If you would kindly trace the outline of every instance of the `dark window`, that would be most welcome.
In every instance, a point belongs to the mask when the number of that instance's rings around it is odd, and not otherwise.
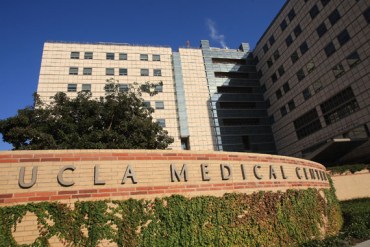
[[[356,52],[358,51],[356,51],[352,53],[348,56],[347,57],[346,59],[348,63],[350,68],[354,67],[354,66],[360,62],[360,58],[358,53]]]
[[[282,93],[280,89],[279,88],[276,92],[276,96],[278,100],[279,99],[282,97]]]
[[[140,60],[143,61],[148,61],[148,54],[140,54]]]
[[[271,58],[267,60],[267,63],[269,69],[273,64],[272,59]]]
[[[156,85],[155,87],[155,91],[158,92],[163,92],[163,85]]]
[[[289,82],[286,82],[283,86],[284,93],[288,93],[286,92],[290,91],[290,89]]]
[[[327,28],[324,22],[322,23],[318,26],[316,30],[319,37],[320,38],[327,32]]]
[[[277,61],[279,59],[280,55],[279,51],[277,49],[273,54],[274,60]]]
[[[310,15],[313,20],[318,14],[319,12],[319,10],[316,4],[311,8],[311,10],[309,12]]]
[[[154,69],[153,72],[153,76],[162,76],[161,69]]]
[[[314,82],[312,85],[315,93],[319,92],[322,88],[322,84],[321,81],[317,80],[319,81]]]
[[[85,92],[91,92],[91,84],[82,84],[82,91]]]
[[[286,106],[284,106],[280,108],[280,112],[282,117],[285,117],[283,116],[287,115],[287,111]]]
[[[151,105],[150,101],[143,101],[143,104],[145,108],[150,108],[151,106]]]
[[[281,22],[280,27],[283,32],[286,28],[287,26],[287,23],[285,19]]]
[[[295,105],[294,100],[292,100],[288,102],[288,107],[290,112],[294,110],[296,106]]]
[[[333,73],[335,77],[335,78],[339,78],[342,74],[344,74],[345,71],[343,65],[340,63],[338,64],[332,68]]]
[[[337,37],[338,41],[340,44],[342,46],[350,40],[350,35],[349,35],[347,30],[345,28]]]
[[[83,75],[92,75],[92,68],[83,68]]]
[[[368,7],[363,13],[364,17],[368,24],[370,24],[370,7]]]
[[[105,92],[108,93],[113,93],[115,88],[116,87],[112,84],[106,84],[104,87]]]
[[[127,60],[127,53],[119,53],[119,60]]]
[[[232,126],[249,125],[258,125],[260,122],[261,121],[257,118],[231,118],[227,119],[223,119],[222,121],[224,126]]]
[[[258,70],[257,75],[258,78],[260,79],[263,75],[261,70]]]
[[[140,71],[140,75],[143,76],[149,76],[149,69],[141,69]]]
[[[324,8],[330,1],[331,0],[321,0],[321,2]]]
[[[313,109],[298,118],[294,121],[294,125],[298,139],[301,139],[321,129],[322,127],[316,109]]]
[[[157,119],[157,121],[156,121],[158,125],[162,127],[162,128],[166,127],[166,124],[165,119]]]
[[[290,35],[288,35],[288,36],[285,40],[287,47],[289,47],[293,42],[292,36]]]
[[[335,9],[329,16],[329,18],[328,16],[330,22],[332,26],[335,25],[340,18],[341,17],[337,9]]]
[[[294,33],[297,38],[302,32],[302,30],[299,24],[294,28]]]
[[[256,107],[256,103],[254,102],[220,102],[219,105],[220,109],[255,109]]]
[[[274,73],[271,77],[273,83],[275,83],[277,80],[277,75]]]
[[[268,45],[266,43],[263,47],[264,54],[265,53],[268,51]]]
[[[266,86],[264,83],[261,87],[262,92],[265,93],[267,90]]]
[[[85,52],[84,55],[84,59],[93,59],[93,52]]]
[[[307,63],[306,68],[308,73],[310,73],[315,69],[315,65],[313,61],[311,61]]]
[[[155,61],[161,61],[160,57],[161,56],[157,54],[153,54],[152,56],[152,60]]]
[[[253,89],[251,87],[247,87],[227,86],[219,86],[221,87],[217,87],[217,92],[220,93],[244,93],[242,94],[249,93],[253,93]]]
[[[106,68],[106,75],[114,75],[114,68]]]
[[[69,75],[78,75],[78,67],[70,67],[69,70]]]
[[[273,35],[271,35],[271,37],[269,39],[270,46],[271,46],[275,43],[275,39]]]
[[[119,92],[128,92],[129,91],[129,87],[128,84],[119,84]],[[149,105],[150,107],[150,103],[149,101]]]
[[[162,101],[156,101],[155,104],[155,108],[158,109],[164,109],[164,102]]]
[[[288,14],[288,18],[291,22],[293,20],[296,15],[294,9],[292,9]]]
[[[67,92],[76,92],[77,90],[77,84],[68,84],[67,87]]]
[[[114,60],[114,53],[106,53],[106,59],[109,60]]]
[[[300,69],[296,74],[297,75],[298,81],[300,81],[304,79],[305,78],[305,74],[303,70],[304,69]]]
[[[250,149],[250,144],[249,137],[247,136],[242,136],[242,142],[244,150],[250,150],[251,148]]]
[[[326,52],[327,57],[330,57],[336,50],[336,49],[333,43],[331,42],[324,48],[325,54]]]
[[[79,57],[80,53],[78,52],[71,52],[70,57],[72,59],[79,59]]]
[[[298,58],[298,53],[295,51],[291,56],[292,63],[296,63],[294,62],[298,61],[299,57]]]
[[[300,46],[300,48],[299,46],[302,55],[304,55],[308,50],[308,46],[306,41],[304,41]]]
[[[181,149],[184,150],[190,150],[190,146],[189,137],[184,137],[186,138],[181,138]]]
[[[305,100],[309,99],[312,95],[311,94],[309,88],[305,88],[307,89],[304,89],[302,93]]]
[[[244,65],[246,64],[246,60],[244,59],[239,59],[223,58],[212,58],[212,63],[223,64],[237,64]],[[258,60],[258,57],[256,57],[255,60]]]
[[[119,75],[122,76],[127,76],[128,72],[127,73],[127,68],[120,68],[119,71]]]
[[[285,72],[285,70],[282,64],[278,69],[278,71],[280,78]]]

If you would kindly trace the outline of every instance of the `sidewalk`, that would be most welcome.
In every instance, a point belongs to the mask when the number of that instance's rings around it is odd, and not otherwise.
[[[370,240],[367,240],[367,241],[360,243],[354,246],[355,247],[370,247]]]

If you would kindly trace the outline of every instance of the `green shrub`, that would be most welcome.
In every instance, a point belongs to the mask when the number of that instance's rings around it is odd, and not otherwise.
[[[370,170],[370,165],[368,164],[349,164],[347,165],[343,165],[331,167],[327,167],[327,170],[331,172],[333,174],[342,174],[348,171],[352,173],[352,174],[359,171],[366,170],[364,169]]]

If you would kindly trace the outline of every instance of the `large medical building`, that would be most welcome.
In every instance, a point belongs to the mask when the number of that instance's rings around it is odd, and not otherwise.
[[[224,49],[211,47],[207,40],[202,40],[199,48],[181,48],[175,52],[170,47],[135,45],[116,43],[45,42],[37,92],[47,103],[55,93],[61,91],[73,98],[80,91],[91,91],[94,98],[104,96],[106,81],[112,78],[118,82],[121,90],[126,90],[130,83],[163,82],[157,89],[159,93],[154,96],[143,96],[145,103],[156,109],[153,118],[168,131],[175,141],[169,148],[175,149],[208,150],[269,153],[300,157],[328,163],[370,161],[370,71],[369,66],[370,40],[370,2],[365,0],[352,1],[322,0],[288,0],[260,39],[253,52],[247,43],[242,43],[238,49]]]

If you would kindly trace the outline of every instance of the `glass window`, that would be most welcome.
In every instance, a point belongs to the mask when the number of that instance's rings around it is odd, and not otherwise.
[[[302,30],[299,24],[293,29],[295,30],[293,30],[296,37],[298,37],[302,32]]]
[[[273,64],[272,60],[270,57],[267,61],[268,68],[270,68]]]
[[[106,68],[106,75],[114,75],[114,68]]]
[[[288,36],[285,40],[287,47],[289,47],[293,42],[292,36],[290,35],[288,35]]]
[[[345,28],[337,37],[338,41],[340,44],[342,46],[350,40],[350,35],[349,35],[347,30]]]
[[[295,128],[298,139],[301,139],[314,133],[322,128],[320,120],[317,112],[315,108],[314,108],[296,119],[293,123]]]
[[[77,84],[68,84],[67,89],[68,92],[76,92],[77,90]]]
[[[158,109],[164,109],[164,102],[162,101],[156,101],[155,104],[155,108]]]
[[[368,7],[363,13],[363,15],[368,24],[370,24],[370,7]]]
[[[330,22],[332,26],[335,25],[340,18],[341,17],[337,9],[335,9],[329,16],[329,18],[328,16]]]
[[[312,85],[315,93],[319,92],[322,88],[322,84],[319,80],[317,81],[312,84]]]
[[[104,87],[104,89],[106,93],[110,93],[114,92],[115,86],[114,84],[106,84]]]
[[[127,76],[128,73],[127,70],[128,72],[127,68],[119,68],[119,75],[122,76]]]
[[[352,53],[348,56],[347,57],[346,59],[348,63],[350,68],[354,67],[354,66],[360,62],[360,58],[358,53],[356,52],[358,51],[356,51]]]
[[[275,39],[273,35],[271,35],[269,39],[270,46],[271,46],[275,43]]]
[[[311,10],[309,12],[310,15],[313,20],[318,14],[319,12],[319,10],[316,4],[311,8]]]
[[[277,49],[273,54],[274,60],[277,61],[280,56],[279,52]]]
[[[330,1],[331,0],[321,0],[321,2],[324,8]]]
[[[320,38],[327,32],[327,28],[324,22],[322,23],[318,26],[316,30],[319,37]]]
[[[308,50],[308,46],[306,41],[304,41],[300,46],[300,50],[302,55],[304,55]]]
[[[335,77],[335,78],[339,78],[340,76],[344,74],[345,71],[343,65],[340,63],[337,64],[337,65],[332,68],[333,73]]]
[[[311,94],[309,88],[305,88],[307,89],[304,89],[302,93],[305,100],[309,99],[312,95]]]
[[[280,89],[278,89],[275,93],[278,100],[282,97],[282,93]]]
[[[296,51],[292,53],[294,54],[291,55],[291,59],[293,64],[297,61],[298,61],[299,57],[297,52]]]
[[[84,55],[84,59],[93,59],[93,52],[85,52]]]
[[[157,119],[157,124],[163,128],[167,126],[166,125],[165,119]]]
[[[91,92],[91,84],[82,84],[82,91],[87,92]]]
[[[278,71],[280,78],[285,72],[285,70],[282,64],[278,69]]]
[[[70,57],[72,59],[79,59],[80,53],[81,52],[71,52]]]
[[[277,80],[277,75],[274,73],[271,77],[273,83],[275,83]]]
[[[294,100],[292,100],[288,102],[288,107],[290,112],[295,109],[295,105]]]
[[[141,76],[149,76],[149,69],[141,69],[140,72]]]
[[[155,87],[155,91],[158,92],[163,92],[163,85],[156,85]]]
[[[78,67],[70,67],[69,70],[69,75],[78,75]]]
[[[286,82],[283,86],[284,93],[288,93],[286,92],[290,91],[290,89],[289,82]]]
[[[313,61],[310,61],[306,66],[307,72],[310,73],[315,69],[315,65]]]
[[[155,61],[161,61],[160,57],[161,56],[157,54],[153,54],[152,56],[152,60]]]
[[[287,23],[285,19],[281,22],[280,27],[283,32],[286,28],[287,26]]]
[[[161,71],[161,69],[154,69],[153,72],[153,76],[162,76]]]
[[[92,75],[92,68],[83,68],[83,75]]]
[[[150,101],[143,101],[143,104],[145,108],[150,108],[151,106],[151,105]]]
[[[119,53],[119,60],[127,60],[127,53]]]
[[[284,106],[280,108],[281,115],[283,118],[286,114],[287,116],[287,110],[285,106]]]
[[[268,51],[268,45],[266,43],[263,47],[264,54],[265,53]]]
[[[114,60],[115,58],[113,57],[115,57],[114,53],[106,53],[106,59],[109,60]]]
[[[331,42],[324,48],[325,54],[326,52],[327,57],[330,57],[334,52],[335,54],[336,49],[333,43]]]
[[[128,92],[129,91],[129,87],[128,84],[119,84],[119,92]]]
[[[140,60],[143,61],[148,61],[148,54],[140,54]]]
[[[288,18],[291,22],[293,20],[296,15],[294,9],[292,9],[288,14]]]
[[[298,81],[300,81],[304,79],[305,78],[305,74],[303,70],[304,69],[300,69],[296,74],[296,75],[298,79]]]

